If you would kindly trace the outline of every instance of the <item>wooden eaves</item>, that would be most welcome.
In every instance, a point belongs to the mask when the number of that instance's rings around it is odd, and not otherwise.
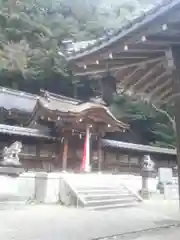
[[[147,100],[159,105],[172,101],[172,78],[171,71],[168,71],[167,64],[167,58],[166,56],[170,47],[180,45],[180,0],[167,0],[162,2],[162,4],[155,7],[151,10],[138,18],[126,23],[113,35],[102,41],[97,42],[87,48],[68,56],[69,65],[76,75],[81,76],[96,76],[100,77],[105,75],[109,72],[116,77],[118,89],[120,91],[126,91],[130,94],[136,94]]]
[[[128,125],[116,119],[111,113],[108,108],[100,104],[95,103],[91,102],[84,102],[77,100],[58,95],[50,93],[44,92],[46,94],[37,98],[34,110],[29,120],[27,126],[32,127],[35,123],[35,125],[40,122],[42,123],[49,124],[53,123],[56,127],[61,129],[65,128],[75,129],[79,131],[85,130],[86,124],[91,123],[96,126],[101,125],[105,126],[106,131],[122,131],[128,128]]]

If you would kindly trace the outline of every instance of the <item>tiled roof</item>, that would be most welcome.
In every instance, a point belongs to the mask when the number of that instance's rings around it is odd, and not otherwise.
[[[112,121],[117,122],[117,127],[118,125],[122,127],[127,128],[127,125],[116,119],[115,118],[111,113],[108,108],[99,103],[95,103],[94,101],[84,102],[77,99],[72,98],[47,92],[45,91],[41,91],[42,94],[43,92],[43,96],[40,96],[31,94],[24,92],[6,88],[0,87],[0,107],[2,107],[7,110],[17,110],[21,112],[26,112],[31,116],[29,122],[28,120],[28,124],[33,121],[34,115],[36,113],[38,105],[39,104],[48,109],[52,111],[55,111],[65,113],[69,113],[77,115],[88,112],[90,110],[95,110],[95,111],[99,110],[104,111],[104,112]],[[45,97],[45,93],[49,96],[49,100]]]
[[[150,5],[150,9],[148,8],[143,10],[145,11],[139,11],[139,16],[135,15],[129,20],[125,20],[122,24],[119,29],[112,34],[102,38],[102,39],[95,41],[94,44],[90,44],[86,47],[88,48],[83,48],[79,49],[79,52],[75,51],[70,54],[68,58],[69,61],[77,59],[81,57],[97,51],[103,48],[108,46],[114,42],[116,42],[128,33],[136,29],[140,26],[142,26],[150,22],[158,15],[165,14],[163,13],[169,11],[174,8],[178,5],[180,4],[180,0],[161,0],[156,2],[155,6],[154,4]]]
[[[31,113],[33,110],[35,106],[36,102],[38,96],[28,93],[11,89],[2,87],[0,87],[0,107],[2,107],[7,110],[16,109],[20,111],[25,112]]]
[[[163,154],[176,155],[176,149],[163,148],[157,147],[146,145],[130,143],[118,141],[106,139],[103,139],[102,142],[103,147],[107,147],[123,149],[132,150],[140,152],[149,153],[159,153]]]
[[[143,145],[130,143],[117,141],[106,139],[102,139],[102,145],[103,147],[107,147],[123,149],[132,150],[140,152],[149,153],[156,153],[172,155],[176,155],[176,150],[174,149],[163,148],[150,146],[148,145]],[[4,134],[13,135],[17,135],[24,136],[41,138],[48,139],[55,139],[55,138],[51,136],[49,131],[42,130],[42,131],[38,129],[26,128],[22,127],[12,126],[1,124],[0,125],[0,133]]]
[[[113,123],[122,128],[128,128],[128,125],[116,119],[113,115],[109,110],[109,109],[101,104],[96,103],[92,102],[72,101],[68,100],[60,101],[61,100],[57,97],[51,94],[48,94],[48,99],[47,99],[44,97],[40,97],[37,104],[39,104],[44,107],[48,110],[57,112],[66,113],[73,115],[76,117],[80,117],[80,115],[84,116],[84,114],[92,114],[93,111],[97,113],[99,112],[101,115],[104,111],[103,115],[104,114],[109,117]],[[36,113],[38,106],[36,107],[34,113]],[[100,112],[101,110],[101,114]]]
[[[17,126],[13,126],[2,124],[0,124],[0,133],[11,135],[18,135],[23,136],[36,137],[48,139],[53,139],[53,138],[48,130],[47,131],[43,130],[43,131],[38,129],[26,128]]]

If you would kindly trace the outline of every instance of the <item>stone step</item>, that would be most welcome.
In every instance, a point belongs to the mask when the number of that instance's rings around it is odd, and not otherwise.
[[[72,205],[78,201],[74,200],[74,196],[79,200],[79,206],[82,206],[86,208],[99,209],[114,208],[128,206],[133,206],[139,203],[140,199],[137,195],[132,192],[125,186],[119,180],[118,176],[112,175],[102,175],[104,174],[98,175],[94,174],[82,175],[71,175],[66,175],[64,180],[68,182],[68,187],[72,192],[72,199],[70,199],[71,195],[69,195],[69,189],[67,192],[67,198],[65,198],[65,204],[69,204],[68,200],[72,202]]]
[[[136,202],[136,199],[134,197],[128,196],[130,197],[123,198],[107,199],[94,200],[90,200],[86,202],[85,207],[90,206],[100,206],[116,204],[121,204]]]
[[[87,189],[80,191],[77,189],[76,190],[78,194],[81,194],[85,195],[92,194],[117,194],[122,193],[126,194],[124,193],[129,193],[129,192],[128,190],[124,190],[122,191],[118,189],[119,190],[115,189],[117,190],[113,189],[106,190],[100,189],[102,190],[96,190],[96,189],[94,190],[90,189],[92,190]]]
[[[11,194],[0,194],[0,202],[22,202],[26,200],[26,198],[25,197]]]
[[[74,186],[73,184],[73,188],[77,189],[79,191],[94,190],[100,191],[104,190],[108,190],[112,191],[114,190],[118,191],[117,190],[121,191],[128,190],[124,187],[120,187],[114,186],[109,187],[111,186]]]
[[[86,200],[84,201],[94,200],[109,199],[115,199],[119,198],[124,199],[130,195],[127,193],[123,194],[125,193],[108,194],[108,193],[106,194],[94,194],[96,195],[92,194],[85,194],[87,195],[82,194],[79,196],[81,196]]]
[[[24,201],[9,201],[1,202],[0,200],[0,210],[8,210],[23,209],[21,208],[26,206],[26,202]]]
[[[125,187],[123,185],[119,185],[111,183],[107,184],[109,183],[97,184],[99,183],[85,183],[81,184],[83,183],[79,184],[74,183],[76,182],[72,182],[70,183],[74,185],[72,186],[85,187],[97,187],[98,188],[105,187],[109,188],[114,187],[114,188],[118,186],[119,187]]]
[[[136,202],[131,202],[129,203],[125,203],[111,204],[107,205],[95,206],[87,206],[86,209],[95,211],[98,210],[105,210],[112,209],[121,208],[130,207],[134,207],[138,205],[140,203]]]

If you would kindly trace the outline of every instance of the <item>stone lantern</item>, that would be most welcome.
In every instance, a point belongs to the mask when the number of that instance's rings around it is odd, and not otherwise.
[[[151,159],[150,155],[145,155],[143,156],[142,167],[142,171],[141,169],[142,177],[142,188],[141,192],[142,198],[147,199],[149,199],[149,192],[148,185],[148,181],[150,174],[154,171],[154,167],[155,165],[153,161]]]

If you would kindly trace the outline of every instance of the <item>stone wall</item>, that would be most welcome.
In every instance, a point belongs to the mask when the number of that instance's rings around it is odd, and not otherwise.
[[[103,171],[107,171],[114,172],[121,174],[126,174],[141,175],[142,159],[144,155],[144,153],[139,152],[128,151],[130,150],[112,149],[108,148],[103,150],[104,154],[103,167]],[[159,154],[155,153],[150,154],[150,155],[155,164],[155,172],[157,172],[158,168],[162,167],[174,169],[177,163],[176,162],[176,156]]]
[[[22,201],[26,203],[30,202],[41,203],[59,203],[62,198],[66,198],[69,196],[67,186],[65,186],[63,178],[63,173],[59,172],[54,172],[50,173],[42,172],[37,173],[33,172],[27,172],[22,174],[18,177],[14,178],[6,176],[0,176],[1,185],[0,188],[0,202],[9,201]],[[120,175],[116,175],[115,177],[120,179],[121,183],[125,185],[134,192],[137,193],[141,190],[142,182],[142,178],[139,176],[122,174]],[[155,193],[157,185],[157,178],[150,178],[148,183],[149,191]],[[69,198],[69,203],[71,200]]]

